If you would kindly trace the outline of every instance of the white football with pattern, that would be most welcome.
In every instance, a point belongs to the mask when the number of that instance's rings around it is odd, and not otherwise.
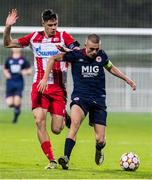
[[[137,155],[136,154],[132,152],[127,152],[129,153],[125,153],[121,156],[120,161],[120,165],[123,170],[130,171],[134,171],[139,167],[140,161]]]

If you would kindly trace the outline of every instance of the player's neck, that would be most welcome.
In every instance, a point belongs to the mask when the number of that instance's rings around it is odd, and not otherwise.
[[[55,34],[50,35],[52,34],[47,34],[44,30],[44,36],[47,38],[52,38]]]

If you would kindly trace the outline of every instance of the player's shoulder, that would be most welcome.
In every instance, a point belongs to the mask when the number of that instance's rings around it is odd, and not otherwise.
[[[81,49],[77,50],[79,49],[73,49],[73,50],[69,52],[72,54],[76,54],[74,55],[82,56],[83,54],[83,50]]]
[[[45,35],[44,31],[35,31],[30,34],[28,35],[32,38],[38,38],[38,40],[41,36],[41,38],[45,36]]]
[[[68,39],[72,39],[73,41],[73,38],[71,34],[65,31],[61,31],[60,33],[62,34],[63,39],[66,39],[64,40]]]
[[[6,58],[5,62],[8,62],[9,64],[9,62],[14,60],[13,57],[10,56]]]
[[[71,34],[66,31],[62,31],[60,32],[64,35],[62,36],[71,36],[69,35]]]
[[[73,61],[71,62],[76,62],[74,61],[82,58],[83,58],[80,50],[74,50],[67,52],[64,56],[65,59],[69,59]]]
[[[97,56],[101,56],[103,58],[107,59],[108,57],[107,53],[102,49],[98,51]]]
[[[23,60],[25,63],[27,61],[26,57],[22,56],[18,59],[21,60]]]
[[[105,55],[107,53],[102,49],[98,51],[98,54],[103,55]]]
[[[54,36],[60,36],[64,37],[65,35],[65,37],[71,35],[65,31],[61,31],[57,30]]]

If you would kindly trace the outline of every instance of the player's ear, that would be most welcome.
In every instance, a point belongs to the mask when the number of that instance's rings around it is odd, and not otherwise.
[[[45,24],[43,20],[42,21],[42,26],[46,25]]]
[[[87,44],[87,38],[84,45],[85,45],[86,48]]]

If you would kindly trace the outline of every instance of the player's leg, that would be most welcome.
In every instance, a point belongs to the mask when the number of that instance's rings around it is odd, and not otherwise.
[[[50,96],[52,101],[51,102],[49,106],[49,112],[51,113],[52,117],[51,125],[51,129],[54,134],[61,134],[59,133],[63,130],[64,126],[64,123],[66,103],[66,99],[64,93],[64,92],[60,91],[62,92],[54,93],[55,94],[59,94],[57,95],[53,95],[53,92]]]
[[[6,100],[7,106],[11,108],[12,107],[14,106],[14,87],[13,83],[10,83],[12,82],[7,80],[6,83]]]
[[[22,98],[21,100],[21,95],[15,95],[14,98],[14,103],[13,101],[14,107],[14,117],[12,122],[15,123],[18,121],[18,118],[21,112],[21,104]]]
[[[104,110],[99,106],[94,106],[96,107],[92,110],[91,111],[89,115],[90,122],[93,124],[95,133],[96,145],[95,161],[97,165],[101,165],[103,163],[104,159],[104,155],[103,151],[102,151],[105,146],[106,143],[105,138],[105,132],[106,124],[107,112]]]
[[[51,129],[54,134],[60,134],[64,127],[63,123],[64,119],[64,116],[59,115],[55,114],[52,114]]]
[[[14,108],[14,85],[8,81],[7,80],[6,89],[6,102],[8,106],[8,107],[13,108]],[[15,123],[16,122],[13,116],[12,124],[13,123]]]
[[[58,161],[60,165],[61,165],[63,169],[68,169],[69,165],[69,163],[68,165],[70,159],[71,153],[75,145],[76,137],[76,135],[83,119],[84,119],[85,115],[82,109],[78,105],[74,104],[71,108],[71,124],[68,135],[65,141],[64,152],[64,156],[59,158]]]
[[[105,138],[105,130],[106,126],[98,124],[95,124],[94,127],[95,132],[96,144],[96,150],[95,157],[95,161],[97,165],[101,165],[102,164],[104,160],[104,156],[103,149],[104,148],[106,143]]]
[[[47,169],[52,169],[57,167],[57,165],[55,161],[54,152],[53,154],[53,149],[46,127],[46,117],[48,109],[50,102],[43,94],[38,92],[37,88],[37,84],[35,82],[32,86],[32,90],[31,94],[32,104],[33,113],[35,120],[37,131],[37,135],[41,145],[41,147],[44,153],[49,160],[50,162],[49,166],[47,166]]]
[[[64,121],[67,128],[70,128],[71,124],[71,118],[67,111],[65,113]]]
[[[47,109],[44,109],[39,107],[34,109],[33,110],[33,114],[34,116],[37,129],[37,135],[43,151],[47,158],[49,159],[50,163],[46,168],[47,169],[53,169],[57,167],[57,163],[56,163],[54,155],[52,146],[49,135],[48,134],[46,127],[46,123]]]
[[[14,102],[13,104],[14,100],[13,101],[14,97],[13,96],[9,96],[7,97],[6,98],[6,102],[7,106],[11,108],[12,107],[14,106]]]
[[[22,96],[23,88],[24,86],[23,81],[18,81],[20,82],[15,82],[14,85],[14,91],[13,89],[14,95],[14,117],[12,122],[15,123],[18,121],[18,118],[21,112],[21,108]]]

